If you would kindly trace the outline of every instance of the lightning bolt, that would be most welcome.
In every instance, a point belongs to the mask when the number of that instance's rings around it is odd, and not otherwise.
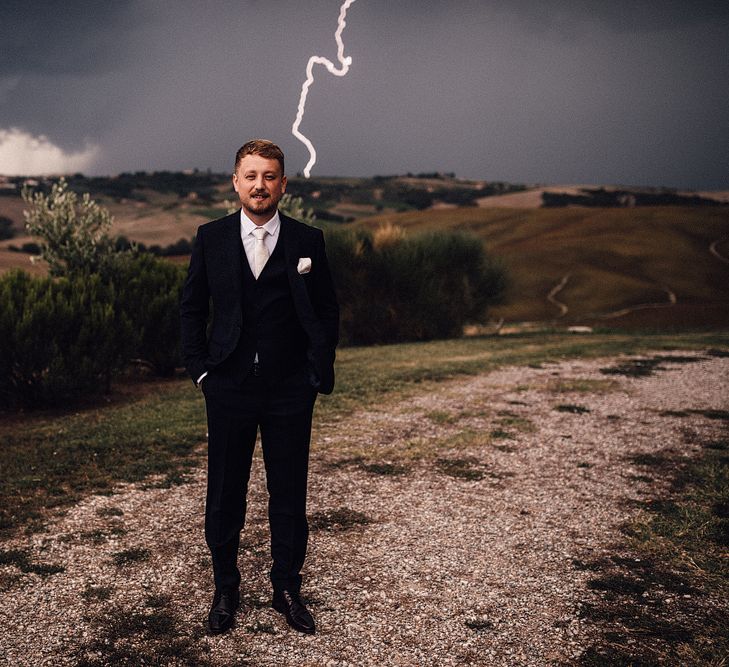
[[[346,24],[345,18],[348,9],[356,0],[345,0],[340,9],[337,29],[335,33],[335,40],[337,44],[337,58],[341,66],[337,67],[333,62],[324,57],[315,55],[310,57],[306,68],[306,79],[302,85],[296,118],[292,126],[291,133],[308,148],[310,156],[308,162],[303,171],[305,177],[309,179],[311,169],[316,162],[317,154],[312,142],[298,130],[303,118],[309,88],[314,81],[313,68],[316,64],[324,65],[331,74],[341,77],[346,75],[352,62],[352,58],[344,55],[344,46],[342,40],[342,33]]]

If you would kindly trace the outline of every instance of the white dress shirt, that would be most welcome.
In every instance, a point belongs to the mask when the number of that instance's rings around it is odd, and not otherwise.
[[[254,261],[256,239],[252,231],[261,226],[256,224],[246,216],[241,208],[241,215],[240,232],[243,245],[248,262],[252,272],[255,274],[255,259]],[[269,258],[273,253],[279,236],[280,224],[280,219],[278,209],[272,217],[262,226],[268,233],[264,238],[264,243],[269,253]]]
[[[240,220],[240,234],[247,260],[252,272],[255,276],[255,249],[256,239],[253,233],[255,229],[262,226],[256,224],[249,218],[245,214],[241,207]],[[279,237],[280,221],[278,210],[273,215],[262,227],[269,233],[264,237],[264,243],[269,253],[269,257],[272,255]],[[198,378],[197,383],[198,387],[207,373],[206,371]],[[256,352],[255,361],[258,361],[258,356]]]

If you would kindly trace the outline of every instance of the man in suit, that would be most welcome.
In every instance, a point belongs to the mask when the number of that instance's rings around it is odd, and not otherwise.
[[[212,556],[215,591],[208,619],[211,632],[220,633],[231,627],[239,601],[240,574],[237,564],[240,533],[245,521],[247,487],[257,433],[260,429],[269,500],[268,508],[271,537],[273,608],[284,614],[289,625],[303,633],[315,633],[314,620],[300,598],[301,574],[307,548],[306,491],[312,412],[317,393],[331,393],[334,383],[333,361],[338,340],[339,310],[326,258],[323,232],[280,213],[277,206],[286,189],[283,152],[274,143],[256,139],[243,145],[236,154],[233,182],[242,209],[199,227],[180,301],[183,356],[188,372],[205,397],[208,426],[208,479],[205,515],[205,537]],[[212,322],[207,333],[210,303],[212,307]]]

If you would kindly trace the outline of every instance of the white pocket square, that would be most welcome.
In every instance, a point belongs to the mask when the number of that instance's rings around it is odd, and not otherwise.
[[[297,270],[299,274],[306,274],[310,272],[312,265],[312,259],[307,257],[303,257],[298,260]]]

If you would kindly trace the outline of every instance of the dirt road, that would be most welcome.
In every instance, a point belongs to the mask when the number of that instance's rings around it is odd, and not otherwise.
[[[510,368],[440,384],[438,390],[318,426],[313,447],[309,499],[311,538],[303,591],[319,624],[316,636],[298,636],[269,606],[267,528],[262,464],[257,454],[249,496],[249,518],[240,552],[243,606],[234,629],[224,636],[208,637],[204,624],[212,592],[209,559],[203,536],[205,470],[199,468],[188,482],[168,489],[126,484],[113,494],[88,497],[41,533],[4,547],[29,548],[34,561],[64,567],[56,574],[19,573],[15,565],[0,565],[5,588],[0,609],[0,655],[12,666],[149,664],[290,666],[361,665],[573,665],[594,640],[596,631],[579,612],[597,594],[586,585],[592,572],[577,565],[612,554],[622,525],[639,511],[633,502],[661,492],[663,479],[648,475],[632,461],[669,448],[684,457],[696,456],[699,448],[686,440],[687,429],[697,437],[714,438],[723,424],[691,411],[728,409],[729,359],[684,353],[660,362],[660,370],[645,378],[600,373],[617,360],[571,361],[534,368]]]

